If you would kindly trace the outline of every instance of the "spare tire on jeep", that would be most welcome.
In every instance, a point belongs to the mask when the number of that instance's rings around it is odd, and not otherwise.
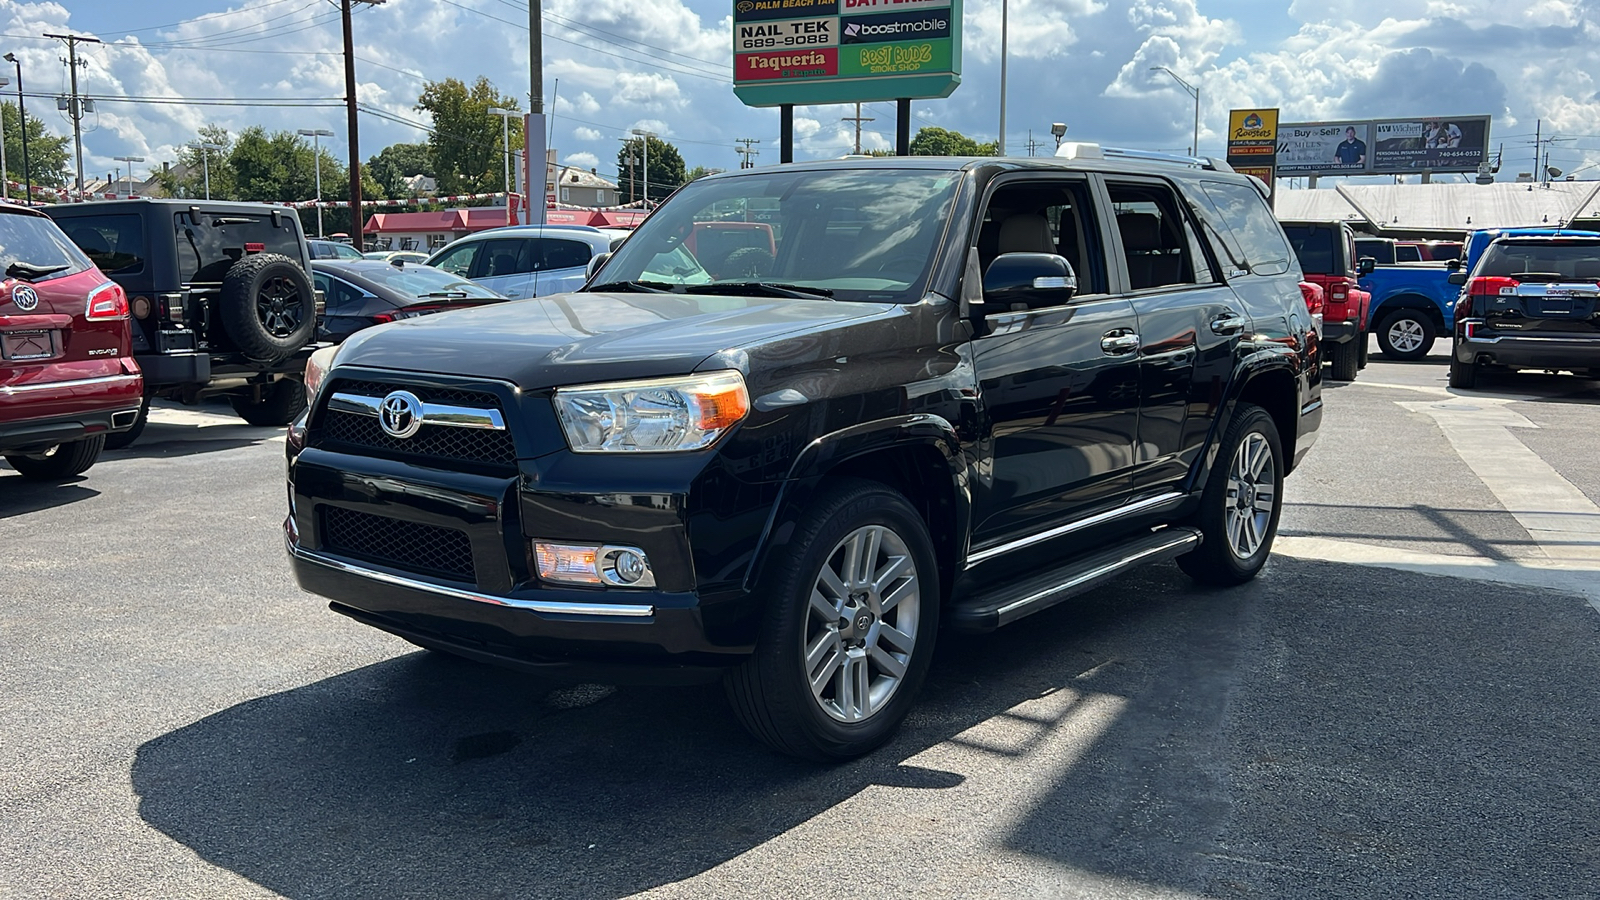
[[[281,254],[261,253],[244,258],[230,267],[224,277],[218,307],[225,332],[236,348],[254,360],[270,362],[281,361],[307,345],[313,338],[315,326],[315,295],[309,277],[294,260]]]

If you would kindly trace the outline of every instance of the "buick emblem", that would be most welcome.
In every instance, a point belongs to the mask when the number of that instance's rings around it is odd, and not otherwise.
[[[391,392],[385,396],[380,406],[379,413],[380,426],[387,435],[399,439],[408,439],[415,435],[423,425],[423,404],[414,394],[401,390]]]
[[[18,309],[24,311],[32,311],[39,305],[39,296],[32,287],[25,285],[19,285],[13,290],[11,299]]]

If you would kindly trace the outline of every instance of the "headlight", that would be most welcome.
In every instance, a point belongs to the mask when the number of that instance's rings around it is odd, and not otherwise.
[[[314,401],[316,393],[327,373],[332,367],[336,356],[343,345],[336,345],[317,350],[308,358],[304,373],[304,386],[308,405]]]
[[[558,389],[553,399],[569,445],[574,452],[662,452],[695,450],[709,446],[747,415],[750,403],[742,376],[734,370],[701,375],[625,382]]]

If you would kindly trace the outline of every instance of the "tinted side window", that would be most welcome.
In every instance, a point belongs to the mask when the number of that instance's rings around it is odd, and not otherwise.
[[[141,215],[118,215],[80,216],[70,218],[61,223],[67,236],[103,272],[109,275],[137,274],[144,269],[144,239]]]
[[[453,248],[441,255],[432,265],[451,274],[461,277],[467,277],[471,269],[473,261],[480,244],[479,242],[471,242]]]
[[[1131,289],[1136,290],[1195,283],[1195,268],[1182,217],[1171,189],[1149,184],[1123,184],[1108,180],[1107,186],[1123,248]]]
[[[40,269],[62,268],[32,281],[36,281],[73,274],[89,267],[89,261],[66,237],[52,220],[30,214],[0,214],[0,272],[18,263]]]
[[[330,314],[343,314],[354,311],[362,304],[365,292],[343,280],[320,274],[317,276],[318,286],[325,290],[327,310]],[[323,284],[325,278],[327,284]]]
[[[482,241],[477,277],[490,277],[522,274],[534,271],[533,249],[537,241],[530,239],[521,238]]]
[[[1415,245],[1396,245],[1395,249],[1397,262],[1417,262],[1422,260],[1420,249]]]
[[[1237,240],[1253,275],[1276,275],[1289,271],[1290,251],[1281,228],[1258,191],[1251,185],[1208,181],[1202,183],[1203,190],[1212,201]]]
[[[592,254],[589,245],[580,241],[551,239],[540,239],[537,243],[538,262],[537,269],[542,271],[586,266]]]
[[[1312,225],[1285,225],[1284,230],[1304,272],[1308,274],[1337,274],[1340,270],[1336,258],[1335,242],[1336,232],[1326,226]]]

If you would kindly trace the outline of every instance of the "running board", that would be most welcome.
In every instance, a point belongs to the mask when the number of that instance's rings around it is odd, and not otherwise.
[[[1186,527],[1169,527],[1137,536],[1108,548],[1077,557],[1048,572],[1005,583],[956,604],[946,612],[946,621],[953,630],[965,632],[988,632],[1083,593],[1137,566],[1174,557],[1198,547],[1202,539],[1199,530]]]

